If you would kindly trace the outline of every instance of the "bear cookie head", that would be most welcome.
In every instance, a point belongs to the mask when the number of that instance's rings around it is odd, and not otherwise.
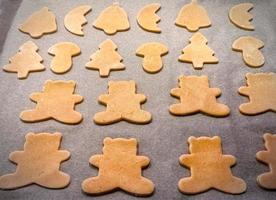
[[[189,88],[189,85],[202,86],[208,87],[209,86],[208,77],[206,76],[182,76],[180,77],[179,78],[179,86],[182,88]]]
[[[272,73],[258,73],[256,74],[248,73],[246,74],[247,84],[251,86],[256,87],[259,85],[263,85],[267,84],[272,83],[275,81],[271,81],[276,79],[276,74]]]
[[[108,85],[109,87],[109,94],[115,94],[128,92],[126,93],[135,93],[136,89],[136,86],[134,81],[109,81]]]
[[[203,137],[197,138],[192,136],[188,138],[189,148],[190,153],[203,153],[210,152],[220,154],[222,153],[221,146],[221,139],[217,136],[211,138],[209,137]]]
[[[59,91],[62,87],[62,90],[66,92],[68,94],[73,94],[75,86],[75,82],[73,81],[65,81],[67,82],[61,81],[54,81],[50,80],[46,82],[44,89],[45,92],[52,92],[59,93]]]
[[[47,146],[47,148],[43,148],[50,151],[54,150],[58,150],[60,145],[60,141],[62,136],[61,133],[56,132],[56,133],[51,134],[47,133],[36,133],[38,134],[33,133],[29,133],[25,136],[26,140],[25,144],[24,145],[24,150],[28,149],[32,149],[36,148],[38,152],[41,151],[41,147],[43,146]]]
[[[265,133],[267,134],[263,134],[265,135],[263,136],[265,141],[265,145],[266,149],[272,152],[276,152],[276,135],[273,135],[269,133]]]
[[[137,153],[137,140],[133,138],[127,139],[119,138],[113,139],[108,137],[104,139],[104,143],[103,154],[106,155],[111,155],[118,154],[123,155],[121,154],[132,155],[136,155]]]

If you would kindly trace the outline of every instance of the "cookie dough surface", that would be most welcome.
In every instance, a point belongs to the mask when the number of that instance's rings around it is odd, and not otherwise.
[[[229,12],[229,17],[231,22],[238,27],[247,30],[254,30],[254,27],[251,23],[253,16],[248,12],[253,9],[253,4],[251,3],[242,3],[237,5],[236,5],[231,8]]]

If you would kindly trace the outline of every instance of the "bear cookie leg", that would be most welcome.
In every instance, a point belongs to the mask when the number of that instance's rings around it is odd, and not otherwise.
[[[103,111],[103,112],[96,113],[93,118],[95,122],[99,124],[103,124],[114,123],[121,120],[121,114],[116,112]]]

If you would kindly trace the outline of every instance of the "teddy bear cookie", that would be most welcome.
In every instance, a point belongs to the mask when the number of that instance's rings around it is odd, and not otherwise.
[[[41,71],[45,70],[45,66],[41,64],[43,60],[41,56],[37,53],[38,49],[38,48],[34,42],[30,41],[27,41],[29,42],[25,42],[19,49],[19,52],[14,55],[9,60],[10,63],[4,66],[3,70],[7,72],[17,73],[18,79],[23,79],[28,77],[29,72],[32,72]]]
[[[209,85],[207,76],[180,76],[178,80],[179,80],[179,88],[174,88],[170,91],[172,96],[180,99],[180,103],[171,105],[169,108],[170,113],[176,115],[187,115],[196,113],[201,112],[210,115],[210,116],[221,117],[227,116],[230,112],[230,109],[226,105],[218,103],[216,99],[221,94],[221,90],[218,88],[210,88]]]
[[[59,170],[61,161],[62,162],[69,159],[70,155],[69,151],[63,150],[59,150],[62,134],[57,132],[52,134],[50,133],[28,133],[26,136],[26,140],[23,151],[15,151],[10,154],[9,159],[18,165],[15,172],[11,174],[4,175],[0,177],[0,189],[14,189],[18,188],[32,184],[36,184],[48,188],[52,188],[57,189],[66,187],[70,182],[70,176],[67,174]]]
[[[274,73],[257,73],[255,74],[249,73],[246,74],[247,86],[239,88],[239,92],[241,95],[248,96],[250,101],[248,103],[244,103],[239,106],[239,109],[241,113],[248,115],[254,115],[262,113],[269,111],[273,111],[276,112],[276,74]]]
[[[265,141],[265,145],[266,149],[265,151],[259,151],[256,155],[257,160],[258,160],[261,162],[268,164],[270,169],[270,172],[264,173],[258,176],[257,179],[258,184],[262,187],[266,189],[276,189],[276,135],[271,135],[273,134],[265,133],[263,137]]]
[[[220,137],[216,136],[211,138],[209,137],[200,137],[196,138],[192,136],[188,140],[190,154],[185,154],[180,157],[179,160],[182,165],[190,169],[191,173],[190,177],[183,178],[179,181],[178,186],[179,190],[184,193],[190,194],[194,194],[203,192],[213,188],[221,191],[227,193],[235,194],[239,194],[245,192],[246,188],[246,183],[241,179],[232,175],[231,168],[235,163],[236,159],[231,155],[222,155],[221,141]]]
[[[52,33],[57,31],[57,27],[56,20],[54,13],[50,11],[49,10],[47,7],[44,7],[38,11],[34,12],[18,29],[24,33],[28,33],[32,38],[40,38],[43,34],[47,34]]]
[[[37,105],[34,109],[21,112],[20,117],[24,122],[36,122],[51,119],[51,118],[63,123],[74,124],[79,123],[82,119],[82,115],[78,112],[74,110],[75,104],[80,103],[83,99],[83,97],[79,95],[73,94],[75,89],[76,83],[73,81],[60,81],[62,80],[56,81],[49,80],[45,82],[43,92],[39,93],[33,93],[30,95],[30,99],[35,102],[37,102]]]
[[[95,167],[99,168],[99,172],[98,176],[85,179],[82,183],[82,190],[87,193],[97,195],[105,193],[110,192],[116,189],[121,189],[127,192],[135,195],[144,196],[152,194],[154,190],[154,185],[152,181],[142,176],[142,168],[148,166],[150,161],[148,157],[142,156],[137,156],[137,140],[133,138],[130,139],[118,138],[113,139],[109,138],[104,139],[103,155],[94,155],[90,158],[89,162]]]
[[[106,111],[100,112],[95,114],[93,119],[95,123],[105,125],[114,123],[123,120],[133,123],[143,124],[151,122],[151,114],[148,112],[141,109],[141,104],[146,101],[146,96],[142,94],[136,94],[136,83],[132,80],[130,81],[109,81],[108,85],[108,89],[109,93],[99,96],[99,102],[107,106]]]

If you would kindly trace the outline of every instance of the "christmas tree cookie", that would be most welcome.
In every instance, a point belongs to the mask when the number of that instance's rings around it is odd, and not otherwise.
[[[120,189],[132,194],[141,196],[150,195],[154,190],[154,184],[148,179],[142,176],[142,168],[148,166],[150,161],[148,157],[142,156],[137,156],[137,141],[133,138],[129,139],[119,138],[113,139],[109,138],[105,138],[104,141],[103,155],[94,155],[90,158],[89,162],[95,167],[99,168],[99,172],[98,176],[86,179],[82,183],[82,190],[87,193],[97,195],[105,193],[110,192],[116,189]]]
[[[19,79],[23,79],[28,77],[29,72],[41,71],[45,70],[45,66],[41,64],[43,60],[41,56],[37,53],[38,49],[38,48],[35,43],[31,42],[33,41],[29,41],[25,43],[19,48],[19,52],[9,59],[10,63],[4,66],[3,69],[4,71],[9,72],[17,73],[17,75]]]
[[[57,189],[66,187],[70,182],[70,176],[67,174],[59,170],[61,161],[62,162],[69,159],[70,155],[69,151],[63,150],[59,150],[59,148],[62,136],[61,133],[40,133],[36,134],[32,133],[28,133],[26,136],[26,140],[23,151],[15,151],[10,154],[9,159],[13,162],[17,164],[17,168],[15,172],[11,174],[4,175],[0,177],[0,189],[14,189],[32,184],[36,184],[48,188],[52,188]]]
[[[21,112],[20,117],[24,122],[36,122],[50,119],[54,119],[60,122],[71,124],[75,124],[81,122],[83,116],[78,112],[74,110],[75,104],[80,103],[83,99],[83,97],[79,95],[73,94],[76,84],[74,81],[55,81],[49,80],[45,82],[43,92],[39,93],[33,93],[30,95],[30,99],[35,102],[37,102],[36,108],[32,110],[28,110]]]
[[[180,99],[180,103],[171,105],[169,109],[170,113],[177,115],[186,115],[193,114],[198,112],[202,112],[211,116],[222,117],[226,116],[230,113],[230,109],[225,105],[217,102],[216,98],[221,95],[221,90],[218,88],[209,88],[208,76],[179,76],[179,87],[171,89],[171,94],[172,96]]]
[[[258,176],[257,179],[258,184],[262,187],[266,189],[276,189],[276,135],[271,135],[273,134],[265,133],[263,137],[265,141],[265,145],[266,149],[265,151],[261,151],[256,154],[257,160],[259,160],[261,162],[268,164],[270,169],[270,172],[265,173]]]
[[[192,0],[191,3],[188,4],[182,7],[179,13],[175,22],[175,24],[181,27],[185,27],[186,28],[190,31],[194,32],[199,30],[199,28],[204,27],[208,27],[211,25],[211,21],[210,20],[207,12],[202,6],[198,4],[197,0]]]
[[[182,165],[190,169],[191,173],[190,177],[183,178],[179,181],[178,186],[179,190],[184,193],[190,194],[194,194],[203,192],[208,190],[212,188],[225,192],[225,193],[238,194],[245,192],[246,188],[246,183],[241,179],[232,175],[231,168],[236,162],[236,158],[231,155],[223,155],[222,152],[221,141],[220,137],[216,136],[211,138],[209,137],[200,137],[196,138],[192,136],[188,138],[189,148],[190,154],[185,154],[180,157],[179,160]]]
[[[110,35],[114,34],[119,31],[125,31],[129,29],[130,27],[127,14],[123,8],[117,3],[112,3],[114,4],[102,11],[102,12],[96,20],[93,25],[95,27],[99,29],[104,31],[105,33]]]
[[[123,120],[133,123],[143,124],[151,122],[151,115],[149,112],[142,110],[140,104],[145,103],[146,99],[145,95],[141,94],[136,94],[136,82],[132,81],[109,81],[108,85],[108,89],[109,93],[104,95],[99,96],[99,102],[107,106],[106,111],[101,112],[94,114],[94,122],[98,124],[106,125],[107,124],[111,124]]]
[[[179,56],[179,60],[183,62],[185,62],[192,63],[194,68],[197,69],[202,69],[204,64],[204,63],[213,64],[218,63],[218,59],[214,56],[215,52],[210,48],[207,45],[208,41],[199,31],[192,36],[190,40],[190,44],[187,46],[182,50],[183,54]]]
[[[255,73],[257,74],[248,73],[247,75],[246,73],[247,86],[239,88],[239,92],[241,95],[248,96],[250,101],[250,102],[242,104],[239,107],[240,112],[244,114],[250,115],[254,115],[262,113],[269,111],[273,111],[276,112],[276,74],[274,73]]]
[[[19,28],[19,30],[25,33],[28,33],[31,37],[35,38],[39,38],[40,37],[44,34],[56,32],[57,30],[57,26],[55,16],[47,7],[43,7],[42,9],[33,13]]]
[[[117,47],[115,43],[111,40],[107,39],[99,45],[99,50],[92,54],[90,58],[91,62],[86,63],[86,68],[95,70],[99,70],[99,72],[100,76],[105,77],[109,76],[110,71],[113,70],[120,70],[125,69],[125,67],[123,63],[121,63],[123,59],[117,51]]]

